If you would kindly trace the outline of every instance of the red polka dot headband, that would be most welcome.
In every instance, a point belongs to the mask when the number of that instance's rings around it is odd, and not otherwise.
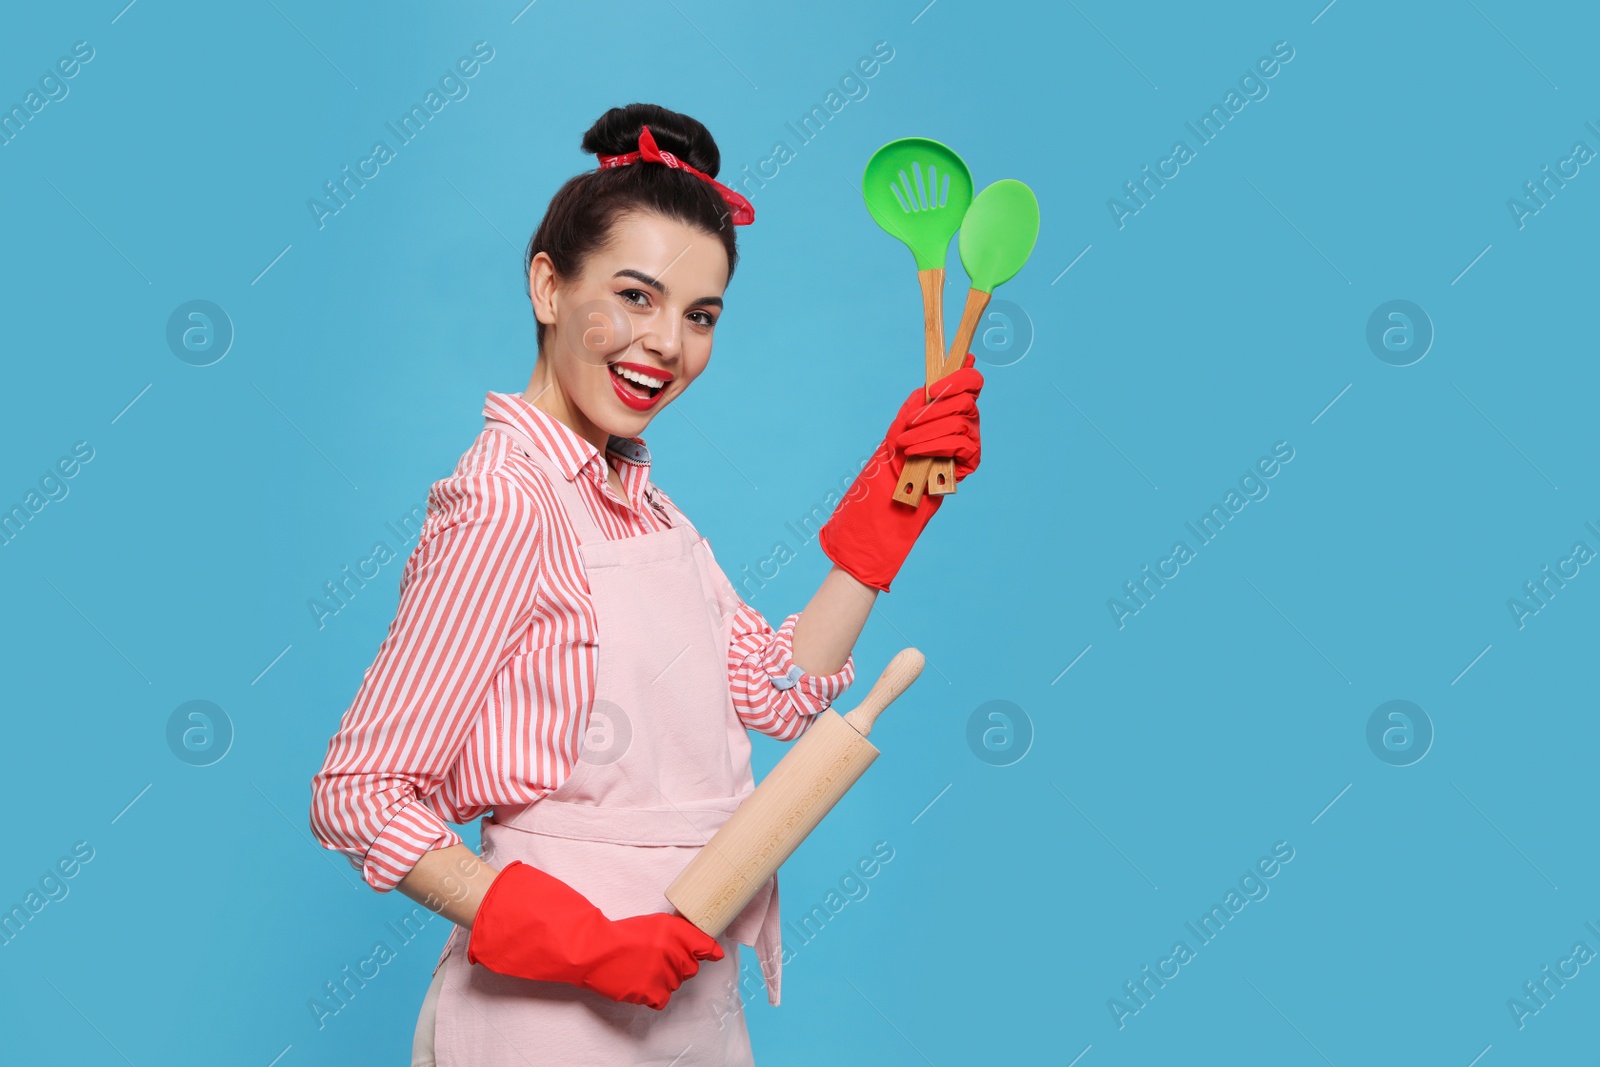
[[[642,161],[659,163],[691,174],[714,187],[731,208],[731,220],[734,225],[748,225],[754,222],[754,208],[745,197],[681,160],[671,153],[660,151],[648,126],[642,126],[637,151],[619,155],[598,155],[600,169],[623,166]]]

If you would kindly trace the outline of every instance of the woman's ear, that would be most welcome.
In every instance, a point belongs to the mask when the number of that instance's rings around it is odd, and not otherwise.
[[[557,300],[557,279],[552,260],[546,252],[542,251],[535,255],[530,265],[529,276],[529,292],[537,322],[551,327],[556,322]]]

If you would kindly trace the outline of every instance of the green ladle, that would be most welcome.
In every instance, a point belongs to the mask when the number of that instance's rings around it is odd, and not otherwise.
[[[959,230],[973,197],[973,181],[964,160],[946,145],[926,138],[914,137],[895,140],[880,147],[868,161],[863,176],[862,193],[871,214],[880,227],[906,244],[915,256],[924,309],[926,385],[937,381],[944,361],[943,304],[944,265],[950,240]]]
[[[1025,265],[1036,242],[1040,223],[1038,202],[1030,187],[1019,181],[1004,178],[988,186],[974,198],[961,223],[959,242],[960,257],[971,283],[958,332],[932,382],[959,370],[995,288],[1014,277]],[[951,458],[912,457],[903,467],[895,498],[915,506],[925,483],[930,494],[954,493],[957,487]]]

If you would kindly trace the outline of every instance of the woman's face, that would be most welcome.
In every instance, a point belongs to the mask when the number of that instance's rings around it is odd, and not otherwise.
[[[686,390],[710,361],[715,323],[722,313],[729,261],[719,237],[649,211],[619,217],[609,245],[590,254],[579,276],[560,280],[545,252],[536,255],[530,268],[530,292],[538,321],[546,325],[544,343],[528,396],[538,406],[557,416],[603,451],[608,435],[639,436],[654,416]],[[625,380],[622,369],[649,381]]]

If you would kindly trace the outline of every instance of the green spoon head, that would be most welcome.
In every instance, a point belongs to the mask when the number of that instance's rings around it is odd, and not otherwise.
[[[985,188],[971,202],[960,229],[959,248],[962,263],[971,280],[971,287],[987,292],[1014,277],[1028,260],[1037,238],[1040,223],[1038,202],[1032,190],[1021,181],[1002,179]]]
[[[973,182],[967,166],[953,150],[934,140],[914,137],[892,141],[878,149],[868,161],[863,177],[863,196],[875,221],[885,230],[905,243],[913,251],[919,271],[942,268],[951,238],[957,233],[973,196]]]

